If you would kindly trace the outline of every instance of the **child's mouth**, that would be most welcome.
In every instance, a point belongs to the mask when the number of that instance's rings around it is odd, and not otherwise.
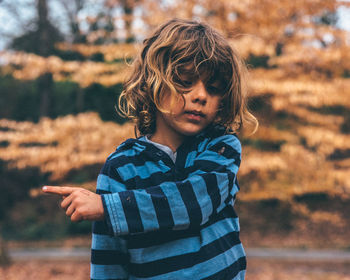
[[[195,121],[201,121],[204,117],[205,119],[205,114],[204,114],[200,111],[185,111],[185,115],[186,115],[188,119]]]

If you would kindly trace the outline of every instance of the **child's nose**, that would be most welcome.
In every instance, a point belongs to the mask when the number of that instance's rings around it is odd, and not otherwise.
[[[205,87],[201,81],[199,81],[195,86],[192,91],[192,101],[195,103],[200,103],[201,105],[205,105],[207,102],[207,96],[208,94],[205,88]]]

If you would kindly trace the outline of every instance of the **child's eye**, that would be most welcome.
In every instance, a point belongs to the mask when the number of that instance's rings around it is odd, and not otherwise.
[[[188,89],[192,87],[193,87],[194,83],[192,77],[183,77],[186,75],[181,75],[183,76],[175,76],[174,78],[174,82],[182,88]]]
[[[187,88],[192,87],[193,86],[193,82],[191,81],[182,80],[181,83],[181,85]]]
[[[207,89],[208,93],[214,95],[221,95],[222,93],[222,89],[219,88],[214,86],[208,86]]]

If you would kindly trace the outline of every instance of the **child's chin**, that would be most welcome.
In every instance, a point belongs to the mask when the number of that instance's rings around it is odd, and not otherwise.
[[[189,136],[194,136],[198,134],[204,130],[202,129],[194,129],[190,130],[191,129],[181,132],[184,134],[182,135]]]

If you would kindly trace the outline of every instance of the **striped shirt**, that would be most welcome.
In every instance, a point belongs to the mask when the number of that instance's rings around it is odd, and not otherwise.
[[[205,132],[189,138],[178,148],[175,162],[162,150],[141,138],[128,140],[119,146],[116,151],[109,156],[98,177],[97,184],[97,193],[101,195],[105,212],[105,220],[93,222],[91,262],[91,279],[237,279],[245,279],[246,256],[239,238],[239,221],[233,207],[236,195],[239,188],[236,176],[241,160],[241,144],[235,134],[227,134],[221,129],[208,128]]]

